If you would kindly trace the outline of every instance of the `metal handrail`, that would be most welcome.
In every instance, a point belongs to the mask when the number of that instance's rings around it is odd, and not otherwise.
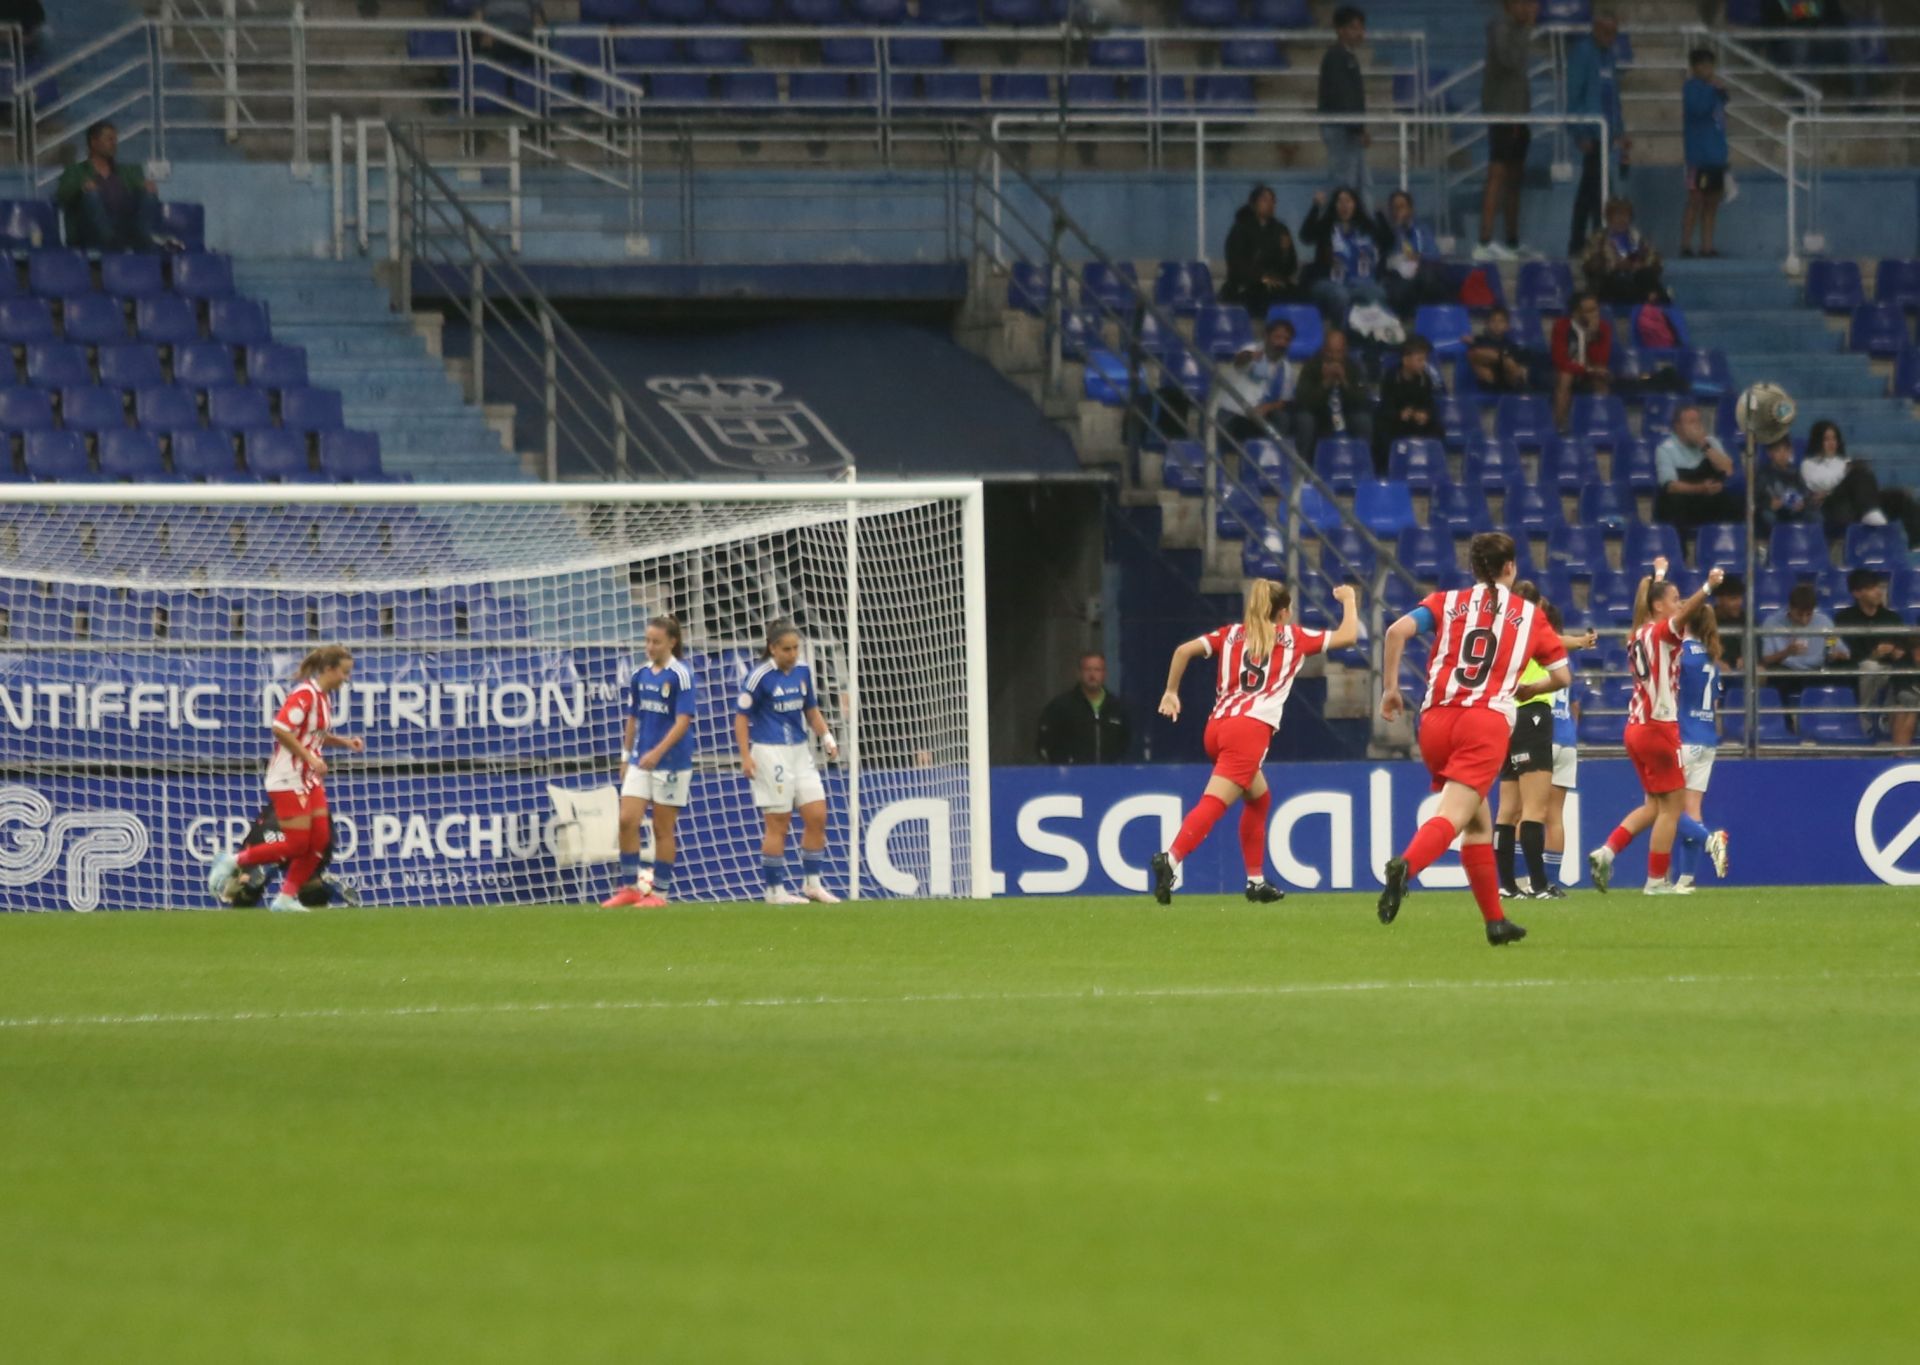
[[[1787,172],[1786,218],[1787,254],[1784,264],[1790,274],[1799,274],[1804,265],[1800,250],[1816,251],[1824,248],[1824,241],[1818,234],[1819,181],[1811,172],[1805,183],[1807,198],[1806,231],[1801,235],[1798,211],[1798,192],[1803,182],[1794,174],[1802,128],[1900,126],[1914,130],[1905,136],[1920,136],[1920,111],[1912,113],[1858,114],[1834,115],[1819,113],[1789,116],[1785,136]]]

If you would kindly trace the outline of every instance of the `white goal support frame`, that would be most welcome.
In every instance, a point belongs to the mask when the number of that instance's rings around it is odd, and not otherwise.
[[[302,644],[328,643],[329,610],[344,598],[409,597],[402,607],[375,604],[373,653],[404,653],[396,619],[458,594],[462,641],[418,647],[481,654],[483,638],[530,655],[547,646],[540,623],[567,620],[583,568],[630,589],[633,613],[599,611],[595,663],[590,711],[603,737],[616,643],[625,671],[648,616],[668,609],[689,616],[688,647],[737,660],[756,647],[768,612],[734,606],[725,639],[701,639],[702,590],[733,601],[735,585],[653,565],[757,562],[763,601],[779,604],[802,556],[811,586],[792,589],[829,724],[838,732],[842,895],[992,895],[983,487],[977,482],[892,480],[831,483],[543,484],[0,484],[0,750],[0,832],[28,836],[0,842],[0,888],[35,909],[210,905],[181,896],[183,853],[144,902],[127,889],[137,865],[160,854],[161,835],[106,831],[155,796],[132,785],[220,783],[231,806],[244,776],[257,799],[271,740],[259,686],[233,707],[217,758],[171,759],[160,729],[182,704],[162,699],[161,667],[190,676],[201,653],[249,651],[283,672]],[[489,896],[423,881],[417,900],[381,884],[372,900],[394,904],[598,898],[607,860],[554,835],[565,815],[549,814],[545,850],[560,870],[573,855],[601,881],[555,873],[562,895],[519,884]],[[297,550],[260,569],[267,536],[338,526],[387,549],[394,577],[337,560],[304,564]],[[895,827],[939,807],[954,811],[953,828],[925,832],[931,864],[918,880],[885,860]],[[310,606],[302,638],[279,639],[227,602],[300,593]],[[730,733],[735,694],[716,681],[698,704],[727,718],[725,731],[708,730],[695,770],[737,782],[738,766],[711,736]],[[481,635],[479,587],[516,590],[521,634]],[[104,702],[68,681],[116,654],[146,657]],[[503,761],[478,741],[445,769],[481,784]],[[180,619],[204,597],[220,602],[218,637],[184,635]],[[614,784],[612,749],[593,774],[587,748],[576,740],[575,781]],[[942,643],[916,653],[914,609],[922,598],[941,614],[928,628]],[[395,781],[422,790],[442,770],[430,756]],[[947,742],[917,750],[917,724],[932,716]],[[30,727],[60,720],[58,689],[68,689],[66,730],[34,736]],[[565,591],[540,590],[546,543]],[[390,524],[435,531],[408,550]],[[517,758],[523,785],[544,755],[521,749]],[[349,787],[357,755],[329,753]],[[878,808],[889,833],[862,827]],[[450,526],[460,553],[437,550]],[[796,815],[788,851],[797,858],[801,823]],[[43,796],[31,787],[35,770],[48,774]],[[733,815],[736,852],[748,824]],[[694,890],[690,899],[744,899]],[[351,854],[336,869],[351,882]]]

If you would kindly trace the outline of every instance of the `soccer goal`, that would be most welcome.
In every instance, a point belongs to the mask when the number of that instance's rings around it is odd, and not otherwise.
[[[335,703],[335,731],[365,739],[364,755],[329,749],[336,874],[372,905],[572,902],[606,896],[618,868],[607,814],[620,779],[624,691],[652,616],[678,616],[697,697],[692,795],[680,819],[674,899],[741,900],[761,893],[761,820],[740,769],[732,724],[739,687],[775,618],[795,623],[840,755],[820,762],[828,790],[828,886],[843,896],[986,896],[990,891],[982,494],[975,483],[870,482],[823,485],[0,485],[0,903],[27,910],[206,906],[205,871],[261,810],[271,720],[306,652],[325,642],[350,646],[356,669]],[[788,848],[798,868],[798,818]]]

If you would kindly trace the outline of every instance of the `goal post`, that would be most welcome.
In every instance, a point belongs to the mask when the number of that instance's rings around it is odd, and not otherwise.
[[[828,796],[827,886],[844,896],[985,896],[991,893],[983,495],[977,481],[863,481],[842,483],[431,485],[0,485],[0,902],[19,909],[210,906],[204,872],[260,811],[272,716],[305,653],[326,642],[350,646],[356,665],[335,706],[335,731],[365,738],[365,754],[328,750],[337,874],[371,904],[544,903],[603,899],[618,873],[613,831],[626,681],[642,657],[646,621],[670,613],[681,619],[696,705],[691,797],[679,820],[673,899],[727,901],[760,895],[762,821],[736,759],[734,701],[774,619],[792,620],[841,751],[835,763],[816,750]],[[792,879],[799,878],[800,821],[787,839]]]

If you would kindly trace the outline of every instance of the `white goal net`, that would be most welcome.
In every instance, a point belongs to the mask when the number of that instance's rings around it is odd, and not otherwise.
[[[0,486],[0,903],[24,910],[211,906],[204,874],[261,811],[271,720],[306,652],[326,642],[350,646],[356,669],[334,704],[335,732],[364,738],[364,754],[329,749],[335,875],[372,905],[575,902],[605,898],[619,870],[609,813],[620,778],[623,701],[649,618],[670,612],[682,620],[696,703],[693,793],[680,819],[673,899],[740,900],[762,893],[761,822],[740,769],[732,724],[739,687],[775,618],[792,620],[841,751],[835,763],[818,754],[828,793],[827,886],[842,896],[988,894],[982,532],[977,484],[482,487]],[[799,883],[799,818],[787,843],[793,883]]]

